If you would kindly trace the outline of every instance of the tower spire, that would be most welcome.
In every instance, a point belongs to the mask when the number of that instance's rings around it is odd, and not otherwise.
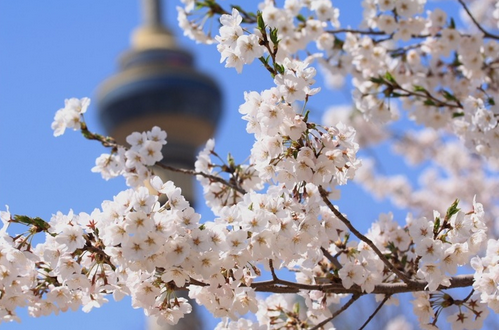
[[[141,0],[142,22],[140,26],[132,33],[131,40],[132,48],[136,50],[159,49],[172,49],[177,48],[174,37],[171,31],[166,28],[162,20],[162,9],[161,0]]]
[[[142,0],[142,8],[143,22],[145,26],[163,26],[162,17],[162,8],[160,0]]]

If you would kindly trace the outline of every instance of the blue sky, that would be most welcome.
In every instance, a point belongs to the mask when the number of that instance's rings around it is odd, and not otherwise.
[[[86,141],[79,133],[70,131],[61,137],[54,138],[50,125],[56,110],[63,106],[65,98],[87,96],[94,99],[97,86],[106,78],[117,72],[117,57],[128,48],[130,33],[140,22],[139,1],[106,0],[70,1],[47,0],[43,1],[0,1],[0,151],[2,156],[0,164],[0,210],[7,203],[13,213],[48,218],[59,210],[66,214],[71,207],[75,212],[90,212],[106,199],[110,199],[125,186],[122,179],[103,181],[99,175],[90,172],[96,157],[106,151],[95,142]],[[248,156],[253,137],[245,133],[245,124],[236,109],[243,101],[243,92],[250,90],[260,91],[271,86],[271,79],[257,62],[239,76],[234,69],[225,69],[219,62],[220,56],[215,47],[196,45],[182,36],[176,25],[175,2],[165,0],[168,25],[175,31],[181,44],[195,53],[198,69],[211,75],[219,82],[224,94],[224,115],[216,137],[218,149],[222,155],[230,151],[240,162]],[[28,318],[26,312],[20,312],[23,324],[2,324],[2,329],[65,329],[70,325],[73,330],[86,329],[90,326],[97,329],[144,329],[143,310],[133,310],[127,300],[120,303],[111,302],[103,307],[90,313],[74,312],[36,319]],[[379,212],[388,212],[391,208],[386,202],[372,207],[372,201],[359,189],[345,189],[342,210],[358,221],[368,222],[376,218]],[[348,103],[348,94],[323,92],[310,107],[318,109],[334,104]],[[95,101],[85,116],[90,129],[97,132],[104,132],[97,119]],[[357,2],[339,17],[343,22],[361,11]],[[210,219],[210,212],[201,204],[200,211],[205,219]],[[390,166],[396,171],[399,164]]]

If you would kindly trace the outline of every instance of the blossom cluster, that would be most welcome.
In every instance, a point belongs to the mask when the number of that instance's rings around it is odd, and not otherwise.
[[[340,123],[322,130],[317,126],[309,124],[304,116],[296,113],[290,103],[280,101],[289,97],[289,93],[280,93],[279,86],[261,93],[251,92],[245,94],[245,103],[240,106],[239,110],[243,115],[243,119],[248,121],[247,131],[255,135],[256,140],[251,151],[251,159],[262,180],[267,181],[273,180],[283,184],[292,189],[296,182],[308,182],[329,187],[344,184],[353,177],[355,170],[360,164],[355,156],[358,149],[358,144],[354,142],[355,132],[352,128]]]
[[[408,228],[412,239],[415,243],[415,254],[418,256],[419,262],[417,275],[425,280],[428,284],[428,289],[433,292],[441,285],[448,286],[450,284],[448,275],[456,275],[458,266],[469,264],[470,258],[478,253],[481,249],[486,239],[487,228],[484,222],[483,211],[483,206],[473,201],[473,211],[466,213],[462,212],[457,209],[457,203],[452,206],[444,217],[435,211],[433,220],[429,220],[424,217],[411,221]]]
[[[90,104],[90,99],[88,98],[77,99],[77,98],[65,99],[65,107],[57,111],[55,115],[54,120],[51,126],[54,131],[54,136],[59,136],[63,134],[67,128],[72,128],[75,130],[80,130],[83,119],[83,115],[87,110]]]
[[[70,98],[55,116],[52,126],[56,137],[69,128],[80,130],[87,139],[99,141],[112,151],[99,157],[93,170],[106,179],[123,175],[129,187],[90,213],[56,213],[49,221],[0,211],[0,321],[17,320],[16,307],[27,307],[33,317],[80,308],[86,312],[105,303],[111,294],[116,301],[129,294],[134,308],[140,308],[163,323],[173,324],[192,311],[191,302],[176,296],[177,290],[188,290],[188,297],[222,319],[216,329],[334,328],[333,319],[363,295],[374,294],[382,305],[396,301],[396,293],[413,292],[413,309],[422,329],[435,329],[444,309],[453,329],[479,329],[490,309],[499,314],[498,241],[487,236],[497,232],[496,179],[490,174],[499,168],[495,157],[499,155],[497,109],[499,37],[484,27],[499,26],[498,5],[488,0],[476,1],[493,9],[472,15],[474,4],[459,0],[464,14],[479,32],[463,31],[442,9],[425,10],[426,0],[364,0],[360,29],[340,27],[339,10],[328,0],[285,0],[281,6],[274,1],[262,1],[255,13],[235,5],[229,12],[215,1],[182,0],[184,7],[178,7],[179,23],[186,35],[203,43],[216,43],[225,66],[240,72],[258,59],[270,76],[268,89],[246,92],[238,110],[255,140],[246,164],[239,164],[230,155],[225,162],[215,150],[215,140],[209,140],[197,159],[194,171],[189,171],[202,185],[206,202],[213,212],[213,219],[201,219],[174,183],[154,175],[154,167],[163,157],[161,152],[167,136],[159,127],[127,136],[128,147],[118,145],[113,139],[90,132],[83,118],[91,100]],[[379,215],[364,235],[330,200],[339,198],[339,187],[354,179],[377,197],[390,197],[396,205],[416,211],[402,224],[390,213]],[[420,177],[420,190],[413,189],[407,177],[377,175],[374,162],[357,158],[361,150],[387,142],[394,142],[394,150],[412,164],[432,163]],[[351,79],[353,111],[332,109],[324,115],[324,125],[313,122],[310,108],[320,90],[316,82],[317,66],[334,88]],[[425,125],[425,129],[397,132],[387,125],[402,119]],[[27,233],[10,237],[7,229],[11,223],[29,225]],[[457,299],[451,289],[461,287],[473,290],[463,299]],[[219,19],[221,27],[214,33],[206,30],[210,19]],[[31,245],[33,235],[46,235],[43,244]],[[474,274],[458,276],[471,264]],[[258,295],[258,291],[274,293],[264,299]],[[400,100],[401,115],[392,100]],[[469,202],[459,205],[456,197]],[[395,320],[392,327],[406,322]],[[244,318],[249,312],[257,318]]]
[[[347,227],[329,208],[321,205],[321,196],[312,183],[307,185],[308,196],[302,200],[284,195],[277,189],[265,194],[248,193],[241,202],[221,209],[219,217],[201,224],[199,215],[192,209],[172,182],[164,182],[158,177],[153,177],[150,183],[157,193],[151,194],[145,186],[124,191],[89,214],[56,213],[48,223],[32,218],[30,223],[37,231],[46,231],[46,240],[32,249],[28,237],[18,236],[14,238],[7,235],[4,226],[2,238],[2,295],[0,299],[4,312],[3,321],[16,319],[15,308],[29,306],[31,316],[39,316],[83,306],[84,311],[101,306],[111,293],[116,300],[131,294],[133,308],[143,308],[146,314],[158,316],[161,322],[174,323],[192,309],[186,301],[175,297],[174,289],[187,287],[191,298],[204,305],[216,316],[228,318],[224,322],[251,322],[237,319],[249,312],[260,314],[258,326],[264,327],[276,321],[268,312],[277,296],[262,304],[252,285],[272,260],[271,269],[300,267],[297,283],[315,283],[320,278],[338,278],[346,289],[358,284],[363,292],[372,292],[375,286],[395,279],[392,274],[382,276],[384,265],[366,244],[349,241]],[[411,221],[407,230],[400,228],[390,216],[384,215],[370,230],[368,237],[387,254],[397,252],[400,258],[409,251],[406,268],[416,259],[424,273],[435,258],[445,259],[443,272],[455,274],[457,266],[465,264],[481,239],[483,212],[480,204],[475,203],[475,210],[466,214],[457,210],[442,222],[442,229],[435,235],[435,225],[423,218]],[[314,325],[330,316],[329,309],[317,302],[327,298],[328,304],[339,303],[339,294],[326,298],[322,292],[303,292],[309,312],[300,317]],[[323,252],[340,255],[338,273],[316,265],[329,263]],[[434,271],[435,279],[425,278],[430,286],[449,285],[448,281]],[[7,211],[0,214],[5,226],[12,222],[23,222]],[[167,203],[160,205],[158,195],[166,195]],[[285,324],[297,318],[290,313],[287,321],[279,318]],[[426,241],[435,236],[432,249]]]
[[[497,137],[496,80],[492,78],[498,50],[497,36],[482,29],[480,33],[471,34],[459,30],[443,9],[425,10],[426,1],[418,0],[390,1],[363,0],[363,21],[368,30],[339,29],[339,10],[329,1],[320,1],[285,1],[283,8],[279,8],[274,2],[266,1],[259,6],[263,23],[276,31],[276,39],[265,49],[261,29],[250,30],[241,28],[240,24],[251,22],[251,17],[247,12],[242,16],[235,8],[230,14],[222,14],[220,34],[215,39],[227,67],[236,67],[239,72],[256,58],[264,59],[261,52],[269,53],[280,65],[302,51],[312,53],[331,80],[344,81],[347,75],[351,75],[354,88],[353,98],[356,106],[370,122],[381,123],[396,120],[397,116],[391,109],[389,98],[404,98],[404,107],[415,122],[432,127],[448,129],[464,141],[469,149],[487,157],[497,156]],[[471,5],[479,17],[498,11],[490,1],[477,1]],[[189,15],[195,11],[191,6],[178,10],[183,13],[180,23],[189,32]],[[202,27],[193,23],[198,33],[188,35],[200,41],[206,38]],[[397,41],[408,42],[417,41],[406,46],[398,46]],[[494,10],[486,11],[487,6],[492,6]],[[308,19],[301,14],[304,9]],[[278,52],[270,52],[278,46]]]
[[[442,9],[426,10],[424,0],[383,1],[364,0],[362,28],[339,28],[339,10],[329,1],[287,1],[281,6],[272,1],[265,1],[258,6],[259,11],[256,15],[239,7],[224,12],[222,7],[205,6],[208,15],[220,15],[222,26],[219,36],[214,39],[228,67],[235,66],[224,54],[242,36],[259,41],[258,55],[265,54],[260,59],[271,74],[277,86],[260,93],[248,91],[240,111],[248,122],[247,131],[254,134],[256,139],[251,155],[251,161],[262,182],[292,188],[305,177],[304,182],[328,186],[315,179],[317,160],[312,157],[295,166],[301,147],[313,149],[309,154],[317,155],[320,149],[312,145],[294,147],[316,132],[307,118],[291,110],[302,101],[305,105],[314,94],[307,91],[314,83],[300,82],[301,69],[288,71],[290,62],[311,69],[317,63],[334,88],[351,76],[355,110],[326,124],[335,127],[354,127],[356,141],[361,147],[376,145],[385,141],[396,142],[395,150],[413,164],[432,163],[432,167],[422,173],[420,189],[413,189],[405,176],[378,176],[373,169],[377,165],[367,160],[364,167],[355,166],[357,159],[349,157],[346,168],[357,174],[355,180],[379,197],[390,197],[397,206],[413,209],[417,214],[406,227],[384,220],[367,236],[387,253],[410,251],[406,257],[416,278],[427,282],[426,288],[432,290],[448,286],[458,267],[469,263],[471,257],[480,252],[486,237],[486,226],[494,230],[497,210],[495,196],[496,178],[490,174],[496,169],[497,142],[496,76],[494,64],[497,60],[497,36],[483,27],[498,26],[495,3],[487,0],[472,2],[460,1],[463,16],[481,32],[465,31]],[[383,266],[378,255],[363,241],[359,243],[351,241],[347,244],[353,253],[340,256],[342,282],[348,286],[357,285],[370,291],[381,281],[379,276],[371,286],[369,275],[381,272]],[[456,213],[448,217],[442,217],[436,212],[431,220],[422,216],[451,203],[456,197],[470,201],[477,193],[487,212]],[[402,132],[387,130],[384,124],[396,121],[405,117],[429,128],[420,131]],[[459,319],[469,317],[461,312],[462,303],[458,313],[448,319],[457,328],[476,328],[484,318],[473,317],[476,323],[463,324]],[[187,26],[195,7],[187,7],[182,10],[181,26]],[[473,306],[476,300],[474,295],[467,306],[472,313],[485,315],[479,307]],[[393,103],[393,99],[400,99],[404,113],[400,116]],[[196,25],[198,36],[185,32],[195,39],[203,33],[203,25]],[[237,66],[238,73],[254,59],[248,63],[239,59]],[[474,202],[464,205],[476,211],[482,205]],[[299,128],[294,136],[286,131],[287,127]],[[431,309],[436,307],[436,302],[425,296]],[[297,119],[302,122],[302,126],[285,124]],[[283,82],[286,72],[291,74],[287,84]],[[339,183],[333,179],[332,190]]]
[[[240,25],[242,21],[242,17],[235,8],[232,11],[232,15],[222,15],[219,22],[223,25],[220,29],[220,35],[215,37],[217,43],[217,48],[221,55],[221,62],[226,61],[226,67],[235,67],[238,73],[241,73],[244,64],[250,64],[257,58],[261,57],[264,52],[264,47],[259,43],[260,39],[257,35],[254,34],[244,35],[243,29]]]
[[[92,172],[101,173],[103,179],[107,180],[122,175],[125,177],[128,186],[135,187],[142,185],[145,180],[149,179],[151,172],[149,168],[158,162],[163,158],[162,149],[166,142],[167,133],[156,126],[149,131],[145,132],[135,132],[126,137],[128,147],[116,145],[113,139],[89,132],[83,116],[90,104],[90,99],[86,97],[81,99],[73,98],[65,100],[65,107],[57,111],[52,126],[54,132],[54,136],[59,136],[63,134],[66,128],[72,128],[75,130],[81,130],[83,135],[89,139],[101,141],[105,145],[109,145],[113,144],[113,149],[111,153],[104,153],[96,159],[96,165],[92,168]]]
[[[122,175],[125,177],[127,185],[134,187],[141,185],[146,180],[150,178],[150,172],[149,167],[160,161],[163,157],[161,151],[166,142],[167,133],[156,126],[149,131],[140,133],[134,132],[125,139],[130,146],[128,149],[124,147],[117,147],[115,151],[109,154],[105,153],[100,156],[96,159],[96,165],[92,168],[92,172],[101,173],[102,177],[107,180]]]
[[[498,260],[499,252],[498,254],[499,241],[496,239],[491,239],[487,241],[486,255],[482,257],[476,256],[471,260],[471,265],[475,271],[473,288],[480,294],[480,302],[484,303],[496,313],[499,313],[499,294],[498,289],[499,285],[498,270]]]
[[[140,184],[117,195],[113,201],[106,201],[90,214],[56,213],[48,223],[34,219],[13,217],[8,211],[2,213],[5,260],[22,260],[14,265],[8,265],[16,271],[4,271],[4,294],[0,300],[8,299],[4,320],[15,319],[15,307],[30,306],[30,315],[39,316],[82,307],[86,312],[105,303],[109,293],[117,300],[126,295],[131,295],[133,308],[143,308],[146,314],[158,316],[160,322],[175,323],[192,309],[185,299],[175,297],[175,289],[187,287],[190,297],[207,308],[213,315],[224,318],[219,327],[249,326],[263,329],[276,322],[284,326],[300,320],[311,325],[326,321],[332,316],[327,306],[340,303],[340,294],[327,295],[317,291],[302,292],[307,308],[304,314],[296,315],[279,295],[268,298],[264,304],[256,295],[254,284],[264,270],[301,269],[296,275],[296,282],[311,285],[338,280],[346,290],[356,286],[364,293],[370,293],[382,284],[399,280],[394,273],[386,272],[383,258],[388,255],[393,262],[405,261],[398,267],[423,279],[431,291],[450,285],[449,278],[476,253],[485,239],[484,213],[481,204],[473,202],[473,212],[463,213],[453,204],[442,220],[437,211],[433,220],[408,218],[408,225],[402,229],[390,215],[382,215],[360,242],[350,239],[348,224],[330,205],[324,205],[323,187],[330,189],[327,197],[334,197],[334,186],[342,183],[340,173],[355,168],[355,152],[359,146],[354,142],[355,130],[342,124],[325,128],[310,125],[303,116],[300,121],[302,128],[294,133],[289,127],[292,107],[278,98],[271,99],[274,104],[265,104],[267,95],[278,94],[278,88],[248,97],[240,110],[247,118],[258,117],[254,122],[260,124],[263,120],[262,109],[271,106],[289,109],[275,125],[262,125],[254,130],[256,146],[271,135],[281,137],[284,141],[277,153],[265,158],[251,159],[251,166],[235,166],[232,161],[218,167],[234,175],[227,182],[220,180],[216,186],[210,179],[219,175],[210,157],[216,156],[213,139],[209,141],[196,162],[196,170],[206,174],[198,176],[217,216],[213,221],[200,222],[200,216],[190,206],[173,182],[163,182],[159,177],[148,174],[150,190]],[[167,134],[154,127],[150,132],[131,134],[127,139],[130,149],[112,145],[113,150],[122,150],[125,168],[144,166],[145,171],[162,158],[151,152],[144,152],[148,145],[160,146]],[[46,241],[32,248],[26,236],[9,237],[5,231],[10,222],[30,223],[35,232],[46,231]],[[261,162],[280,171],[284,162],[305,163],[310,169],[312,177],[298,167],[288,169],[288,175],[296,175],[292,180],[282,180],[280,175],[263,179],[258,167]],[[226,198],[209,189],[226,187],[237,174],[238,195],[228,203],[215,202]],[[318,181],[313,180],[316,167],[309,164],[323,155],[337,169],[332,174],[320,173]],[[260,314],[258,324],[239,318],[249,312]],[[277,319],[268,313],[277,303],[282,305]],[[276,184],[261,194],[262,183],[274,180]],[[20,287],[18,282],[21,275],[31,280]],[[351,158],[336,163],[335,158],[351,154]],[[121,170],[113,174],[127,177],[129,171]],[[166,202],[159,203],[159,196],[165,196]],[[379,248],[382,254],[376,252],[370,242]]]
[[[178,222],[199,219],[180,194],[180,190],[171,183],[163,184],[155,180],[151,183],[169,198],[170,210],[152,217],[152,213],[159,209],[158,197],[150,194],[146,187],[121,192],[111,201],[105,201],[100,209],[95,210],[90,214],[56,213],[48,223],[40,219],[33,221],[27,218],[20,222],[26,223],[30,222],[36,230],[45,232],[45,242],[31,248],[29,236],[9,237],[5,231],[10,222],[19,222],[20,218],[5,212],[1,214],[4,225],[1,239],[2,285],[1,289],[2,321],[16,319],[15,308],[28,306],[30,316],[40,316],[82,308],[86,312],[107,302],[107,295],[111,293],[116,301],[127,295],[132,295],[132,307],[145,309],[148,315],[162,315],[161,322],[173,323],[192,309],[185,299],[172,297],[166,289],[166,283],[173,281],[182,287],[187,275],[181,271],[176,272],[175,265],[181,263],[187,255],[181,252],[185,239],[177,235],[171,240],[167,231],[176,225],[171,222],[166,224],[168,216],[183,217]],[[160,263],[164,269],[166,259],[172,264],[163,273],[156,270]]]

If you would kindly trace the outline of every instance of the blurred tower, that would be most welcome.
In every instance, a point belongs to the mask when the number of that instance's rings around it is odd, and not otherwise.
[[[131,38],[131,48],[120,57],[120,71],[102,83],[98,88],[97,105],[101,121],[109,135],[114,137],[118,143],[126,145],[126,138],[131,132],[148,130],[157,125],[167,132],[167,142],[162,151],[164,164],[181,168],[193,168],[198,148],[213,136],[221,114],[221,93],[219,87],[210,77],[197,71],[193,65],[193,56],[185,50],[178,47],[172,34],[162,23],[160,0],[142,0],[143,24],[134,31]],[[195,179],[191,176],[155,168],[155,172],[165,179],[173,180],[182,189],[183,194],[193,205],[194,201],[193,184]],[[201,329],[199,318],[195,310],[176,326],[162,329],[175,329],[192,330]],[[153,321],[148,329],[159,329]]]
[[[213,136],[222,111],[220,89],[210,77],[196,70],[193,65],[193,56],[187,51],[178,47],[172,34],[162,23],[160,0],[142,0],[143,24],[134,31],[131,38],[131,48],[120,57],[120,71],[102,83],[98,88],[97,105],[101,121],[108,133],[116,139],[118,143],[126,145],[125,139],[131,132],[148,130],[157,125],[167,132],[167,143],[162,151],[164,156],[162,163],[183,168],[193,168],[198,148]],[[181,187],[185,197],[193,203],[193,176],[169,172],[164,175]]]

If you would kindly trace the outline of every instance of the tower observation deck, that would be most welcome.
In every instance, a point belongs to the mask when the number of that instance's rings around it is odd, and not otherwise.
[[[146,131],[157,125],[168,133],[167,142],[162,151],[164,157],[162,162],[167,165],[183,168],[193,168],[198,148],[213,136],[222,112],[221,92],[215,81],[195,68],[193,55],[178,46],[171,31],[164,26],[161,15],[161,2],[157,0],[142,0],[143,22],[134,32],[131,39],[131,48],[122,55],[119,62],[119,72],[106,80],[99,86],[97,94],[97,103],[100,119],[108,134],[114,137],[118,143],[126,145],[126,136],[135,131]],[[167,177],[181,187],[185,197],[194,203],[192,178],[183,174],[168,172],[160,176]],[[162,169],[155,169],[156,174]]]

